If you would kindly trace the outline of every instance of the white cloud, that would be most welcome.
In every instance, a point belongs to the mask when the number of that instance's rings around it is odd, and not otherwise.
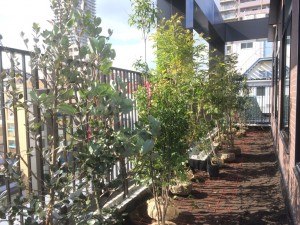
[[[132,64],[137,60],[142,57],[144,60],[144,42],[141,31],[134,27],[130,27],[128,23],[128,18],[131,13],[131,4],[130,0],[97,0],[97,16],[102,18],[102,25],[104,32],[109,28],[113,30],[113,34],[111,38],[111,42],[113,45],[113,47],[116,51],[117,55],[113,65],[116,67],[127,69],[132,69]],[[147,62],[151,64],[152,49],[150,44],[148,44],[147,51]]]
[[[131,4],[130,0],[96,0],[96,15],[101,17],[102,21],[103,34],[107,36],[107,29],[109,28],[113,30],[113,34],[110,40],[117,54],[113,66],[126,69],[132,69],[132,64],[139,58],[144,56],[144,46],[141,32],[134,27],[130,27],[128,24],[128,19],[131,12]],[[50,8],[50,0],[0,0],[0,33],[3,37],[2,42],[4,46],[22,49],[26,49],[26,48],[20,35],[21,31],[24,31],[27,37],[31,39],[33,21],[39,23],[43,29],[49,27],[49,23],[46,21],[53,19],[53,14]],[[151,54],[152,50],[150,46],[147,47],[147,54],[148,62],[151,63]]]
[[[21,37],[20,36],[21,31],[25,32],[28,37],[31,37],[32,30],[32,26],[33,22],[38,22],[42,27],[48,26],[47,20],[52,19],[52,13],[49,4],[49,0],[11,0],[7,1],[0,0],[0,33],[3,37],[2,43],[6,46],[14,48],[18,48],[25,49],[25,46]]]

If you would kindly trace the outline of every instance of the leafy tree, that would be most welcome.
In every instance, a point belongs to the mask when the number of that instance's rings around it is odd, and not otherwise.
[[[228,135],[229,139],[229,145],[233,148],[234,141],[233,124],[238,113],[243,106],[244,101],[242,99],[243,95],[247,94],[247,88],[245,83],[245,79],[238,71],[236,67],[237,59],[235,55],[229,55],[224,58],[217,56],[211,59],[212,65],[208,72],[209,74],[209,78],[205,86],[205,91],[206,93],[203,99],[205,100],[204,109],[205,107],[205,113],[209,115],[217,124],[219,130],[224,132]]]
[[[149,130],[148,134],[152,140],[151,144],[147,150],[142,152],[136,156],[136,164],[135,171],[137,172],[138,180],[151,185],[158,213],[158,220],[159,224],[165,224],[165,214],[170,203],[168,194],[170,185],[175,177],[184,177],[186,172],[185,164],[187,160],[188,138],[191,126],[192,105],[195,98],[195,80],[200,79],[200,74],[195,74],[196,68],[200,65],[193,59],[201,54],[204,50],[204,46],[195,46],[195,41],[190,30],[184,29],[182,25],[182,18],[178,16],[174,16],[169,20],[164,20],[159,24],[153,37],[154,43],[157,47],[155,51],[156,61],[156,67],[150,74],[148,87],[140,87],[136,95],[141,123],[149,124]]]
[[[153,29],[156,25],[156,23],[158,12],[158,11],[154,4],[152,0],[131,0],[131,4],[133,13],[130,15],[129,20],[129,25],[132,26],[136,26],[140,31],[141,29],[144,41],[144,45],[145,63],[147,62],[146,53],[147,42],[148,36],[151,30],[152,27]]]
[[[42,223],[48,225],[57,223],[62,224],[112,224],[118,222],[112,209],[103,209],[102,196],[109,194],[106,182],[109,173],[116,162],[131,154],[133,150],[141,147],[136,142],[137,137],[131,131],[119,126],[119,119],[121,114],[132,110],[132,100],[127,98],[125,86],[119,81],[113,81],[109,84],[101,83],[101,76],[110,73],[110,69],[115,53],[109,42],[109,38],[102,35],[101,21],[100,17],[93,17],[90,12],[78,7],[78,0],[51,0],[50,4],[56,18],[50,22],[54,26],[49,30],[42,30],[37,23],[33,24],[33,35],[34,49],[31,60],[32,69],[40,71],[39,77],[32,76],[31,81],[34,85],[39,82],[40,87],[33,85],[29,100],[25,102],[20,99],[13,97],[18,95],[18,89],[8,83],[6,95],[12,98],[11,105],[16,108],[24,108],[30,118],[29,128],[33,141],[37,143],[40,139],[39,132],[44,125],[48,131],[47,146],[36,145],[34,149],[28,149],[28,154],[36,153],[42,157],[43,163],[48,172],[47,179],[39,180],[43,190],[35,190],[27,196],[17,197],[13,205],[9,209],[3,208],[3,215],[10,215],[11,220],[18,215],[26,216],[25,224],[37,224]],[[75,32],[75,44],[79,52],[78,60],[72,60],[68,50],[72,44],[68,38]],[[9,170],[10,174],[15,174],[15,178],[20,181],[21,171],[15,171]],[[80,39],[85,36],[89,37],[89,45],[82,45]],[[8,81],[16,78],[10,74],[6,74]],[[17,154],[14,159],[16,163],[22,156]],[[35,114],[32,109],[40,110],[40,115]],[[22,35],[27,46],[30,41]],[[25,189],[27,184],[20,182],[21,186]],[[13,162],[11,168],[17,164]],[[33,172],[33,176],[38,177]]]

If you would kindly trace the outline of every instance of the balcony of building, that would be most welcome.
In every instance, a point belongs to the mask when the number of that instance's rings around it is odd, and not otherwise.
[[[236,3],[236,1],[234,0],[220,0],[220,4],[221,3],[233,2]]]
[[[241,0],[238,6],[239,6],[240,9],[247,8],[256,7],[265,8],[263,7],[268,7],[270,4],[270,0],[249,0],[251,1],[247,0]]]
[[[236,4],[232,3],[230,4],[225,4],[221,5],[220,10],[221,13],[232,11],[237,11],[237,9]]]
[[[220,163],[220,172],[214,177],[209,175],[206,167],[208,162],[208,154],[203,160],[190,158],[190,166],[193,170],[192,189],[190,195],[173,197],[180,210],[179,216],[175,221],[177,225],[197,224],[290,224],[290,220],[281,191],[280,175],[277,166],[278,161],[273,150],[274,144],[270,129],[271,99],[272,91],[270,85],[270,64],[261,59],[251,64],[245,74],[250,81],[250,108],[245,114],[248,130],[240,134],[236,133],[235,145],[241,148],[235,155],[233,159],[220,149],[228,149],[228,143],[218,145],[213,148],[220,156],[226,154]],[[41,193],[39,201],[44,208],[49,196],[43,195],[45,181],[52,183],[49,177],[49,166],[45,163],[39,149],[43,148],[47,149],[47,140],[48,134],[56,124],[57,132],[63,144],[70,144],[68,139],[76,130],[61,128],[66,124],[75,124],[71,113],[58,114],[57,123],[52,121],[46,121],[45,125],[33,131],[27,128],[30,118],[27,111],[18,111],[14,108],[10,109],[11,114],[4,108],[6,96],[2,95],[1,104],[2,126],[2,138],[3,154],[0,164],[0,170],[8,168],[8,164],[14,164],[10,157],[14,155],[22,156],[16,168],[24,170],[24,180],[28,183],[27,192],[21,189],[17,182],[11,182],[14,177],[0,176],[0,201],[3,206],[13,204],[14,199],[24,200],[26,195],[34,192]],[[131,173],[134,165],[126,156],[114,164],[106,175],[101,178],[103,200],[101,207],[106,209],[114,206],[121,213],[126,212],[127,216],[123,224],[130,225],[149,224],[154,221],[146,215],[145,202],[150,195],[147,187],[135,184],[131,179],[136,175]],[[43,97],[48,90],[44,80],[39,75],[40,71],[35,68],[26,69],[32,53],[16,49],[0,47],[0,73],[4,72],[3,65],[4,52],[18,57],[23,68],[18,72],[23,75],[23,79],[18,84],[22,91],[24,100]],[[107,76],[101,76],[100,80],[104,83],[109,83],[119,79],[124,83],[127,97],[134,100],[133,92],[141,85],[145,86],[145,80],[139,72],[115,68],[111,68],[111,73]],[[68,153],[62,148],[59,162],[67,167],[69,174],[72,178],[72,187],[66,187],[80,190],[84,177],[78,177],[76,171],[76,163],[72,154],[78,156],[78,150],[74,148],[68,149]],[[138,112],[134,106],[129,112],[115,116],[117,123],[112,122],[114,129],[123,128],[133,128],[138,120]],[[65,224],[74,224],[68,221],[68,210],[72,203],[64,201],[64,205],[55,205],[54,214],[55,220],[61,221]],[[9,214],[2,216],[1,224],[13,224],[13,219],[18,224],[22,224],[31,214],[21,214],[14,219]],[[40,110],[35,104],[26,109],[36,113],[36,124],[40,123]],[[85,197],[75,191],[71,200],[80,201]],[[40,90],[39,96],[33,96],[25,92],[29,89]],[[31,153],[21,155],[20,149],[30,149]],[[94,188],[92,183],[89,188],[84,188],[84,195]],[[87,130],[86,142],[89,142],[91,130]],[[214,30],[214,40],[220,41],[217,36],[219,32]],[[64,171],[60,171],[57,175],[64,179]],[[118,183],[117,187],[111,188],[111,183]],[[228,18],[236,18],[231,13]],[[4,93],[3,85],[0,93]],[[232,25],[233,31],[237,26]],[[7,82],[2,78],[2,83]],[[7,68],[13,68],[10,64]],[[266,81],[267,85],[261,84]],[[223,41],[223,52],[225,43]],[[230,2],[225,0],[220,2]],[[247,44],[242,46],[247,48]],[[10,115],[10,120],[6,119]],[[21,213],[23,209],[18,209]]]
[[[200,219],[209,221],[216,212],[222,221],[231,221],[229,214],[235,215],[239,213],[247,213],[242,211],[235,211],[236,208],[241,206],[239,202],[232,204],[227,211],[221,205],[233,198],[241,199],[246,192],[253,187],[250,181],[240,192],[236,190],[244,178],[239,178],[239,170],[244,169],[247,162],[246,158],[238,156],[233,163],[225,164],[216,180],[211,180],[205,172],[195,168],[195,181],[192,194],[194,197],[188,200],[184,198],[180,198],[176,200],[179,204],[186,207],[181,209],[182,213],[178,224],[185,224],[191,221],[198,223]],[[29,118],[25,116],[25,111],[18,112],[2,107],[2,113],[3,117],[8,119],[2,121],[6,126],[2,128],[2,139],[7,141],[3,148],[2,161],[0,161],[2,169],[5,167],[5,161],[10,160],[10,155],[18,154],[20,149],[37,148],[40,144],[43,148],[47,148],[47,134],[50,125],[45,124],[42,128],[38,130],[38,139],[30,140],[28,135],[32,135],[29,129],[26,136],[26,128],[23,124],[27,124]],[[137,204],[128,200],[137,195],[148,196],[147,188],[136,185],[132,183],[130,174],[133,164],[125,158],[113,166],[110,172],[105,178],[105,183],[109,184],[118,180],[126,180],[130,183],[126,185],[121,185],[117,188],[115,193],[106,200],[107,206],[118,205],[119,210],[127,210],[133,207],[132,205]],[[22,155],[22,161],[19,166],[23,170],[25,175],[23,179],[30,184],[29,191],[38,190],[42,184],[38,181],[43,177],[47,177],[49,169],[38,157],[38,152],[33,152],[29,155]],[[138,72],[112,68],[111,73],[108,77],[103,77],[103,81],[108,83],[112,80],[122,79],[126,84],[128,92],[128,97],[133,98],[133,92],[137,89],[138,85],[143,85],[144,81]],[[264,126],[270,124],[263,115],[270,109],[264,109],[265,106],[260,101],[262,94],[257,92],[251,96],[252,109],[247,113],[246,118],[248,125]],[[26,192],[19,190],[17,183],[4,176],[0,176],[1,192],[6,194],[10,201],[18,196],[26,196]],[[18,71],[22,74],[27,74],[25,78],[26,82],[19,83],[19,87],[23,92],[27,89],[39,88],[43,93],[45,81],[31,83],[34,79],[30,79],[33,75],[37,79],[41,79],[38,72],[31,74],[25,71]],[[4,54],[10,53],[21,59],[21,64],[24,64],[30,56],[30,52],[9,48],[0,47],[0,53],[4,59]],[[138,112],[135,110],[120,116],[120,125],[127,127],[133,127],[138,118]],[[198,218],[196,211],[188,209],[191,205],[190,201],[202,208],[208,202],[212,202],[219,201],[220,207],[212,207]],[[216,194],[206,193],[212,186],[221,191],[223,186],[235,191],[234,195],[224,193]],[[132,224],[143,224],[140,222],[150,220],[147,216],[141,215],[137,218],[131,218]],[[70,131],[60,129],[58,134],[67,139]],[[281,204],[278,210],[282,215],[283,221],[287,221]],[[243,149],[242,155],[250,154],[253,149]],[[67,116],[62,116],[63,121],[67,121],[72,118]],[[188,212],[194,215],[190,219],[186,215]],[[250,132],[247,136],[259,134]],[[274,182],[278,183],[277,177],[274,177]],[[128,217],[125,223],[131,223]],[[29,99],[30,95],[24,96],[25,99]],[[244,176],[250,176],[251,172],[248,173]],[[18,220],[25,219],[19,216]],[[261,197],[261,192],[256,194]],[[24,121],[17,124],[16,121]],[[252,211],[253,205],[249,205]],[[253,214],[257,210],[253,208]],[[208,213],[213,209],[214,213]],[[260,216],[265,217],[264,212]],[[204,181],[202,185],[199,180]],[[136,222],[138,218],[140,223]],[[243,140],[246,142],[250,140]],[[132,217],[131,211],[129,212]]]

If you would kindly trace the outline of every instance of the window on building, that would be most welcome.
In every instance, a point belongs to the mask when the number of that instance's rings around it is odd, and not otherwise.
[[[276,49],[276,52],[274,52],[275,57],[274,58],[275,62],[274,71],[274,79],[275,91],[274,95],[275,97],[274,101],[275,111],[275,118],[278,119],[279,105],[279,81],[280,75],[279,68],[280,70],[279,61],[279,53],[281,42],[279,41],[278,32],[278,28],[275,29],[277,29],[276,41],[273,43],[277,46],[273,49]]]
[[[253,1],[257,1],[255,0],[240,0],[240,3],[250,2]]]
[[[257,87],[256,94],[258,96],[265,96],[265,87]]]
[[[273,104],[272,104],[274,108],[273,109],[274,115],[277,120],[278,114],[278,85],[279,81],[278,76],[279,73],[278,68],[278,57],[276,53],[274,54],[273,63],[273,92],[274,96],[273,100]]]
[[[272,76],[272,72],[271,71],[267,71],[263,70],[264,71],[259,71],[259,72],[261,79],[270,79]]]
[[[273,44],[272,42],[268,42],[266,39],[263,43],[264,53],[264,57],[272,57]]]
[[[15,140],[8,140],[8,146],[10,150],[14,150],[15,152],[16,147]]]
[[[282,61],[281,80],[281,94],[282,92],[281,99],[281,132],[287,151],[288,149],[290,131],[289,127],[290,99],[290,59],[291,51],[290,47],[291,39],[291,28],[292,24],[291,19],[291,2],[287,1],[285,6],[284,15],[284,23],[282,40],[283,42],[282,48],[283,48],[282,54],[283,63]],[[286,9],[288,8],[289,10]]]
[[[226,48],[226,54],[231,54],[232,52],[232,47],[229,45],[227,45]]]
[[[8,136],[10,136],[11,137],[15,135],[15,127],[13,123],[9,123],[7,124],[7,128]]]
[[[241,43],[241,49],[252,48],[253,48],[253,42],[248,42],[244,43]]]

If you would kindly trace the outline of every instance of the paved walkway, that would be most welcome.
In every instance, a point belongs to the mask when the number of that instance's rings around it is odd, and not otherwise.
[[[233,163],[226,163],[220,171],[220,177],[211,180],[204,171],[200,171],[195,174],[198,181],[193,184],[193,190],[190,196],[186,197],[177,197],[175,201],[181,212],[178,218],[174,221],[178,225],[202,225],[200,224],[221,225],[252,225],[288,224],[288,222],[280,186],[280,176],[276,159],[273,148],[271,135],[269,131],[248,131],[246,137],[236,140],[236,145],[241,147],[242,151],[242,155]],[[135,224],[151,224],[151,220],[144,215],[140,215],[140,219],[135,218]]]

